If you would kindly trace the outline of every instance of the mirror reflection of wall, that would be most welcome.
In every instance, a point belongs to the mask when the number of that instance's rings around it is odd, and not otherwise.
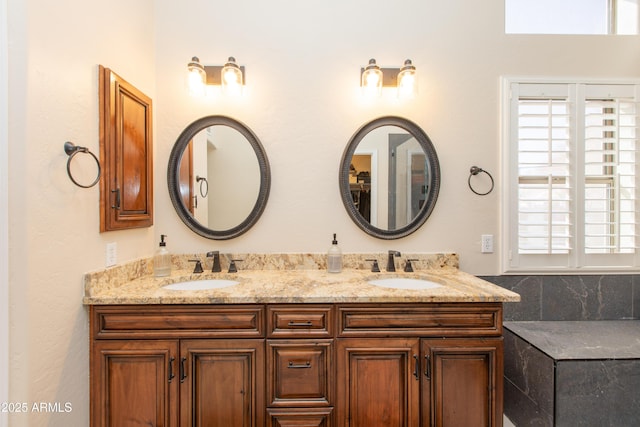
[[[253,149],[242,134],[231,127],[218,125],[209,127],[195,134],[181,160],[181,186],[182,201],[198,222],[212,229],[227,229],[237,226],[239,218],[245,218],[251,213],[260,189],[260,168]],[[206,179],[208,192],[200,192],[201,183],[196,181],[197,177]]]

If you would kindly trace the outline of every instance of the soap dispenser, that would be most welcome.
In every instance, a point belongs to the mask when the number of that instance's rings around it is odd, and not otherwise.
[[[153,262],[154,277],[160,277],[169,276],[171,273],[171,256],[169,252],[166,247],[166,243],[165,241],[166,235],[162,234],[160,244],[159,242],[159,247],[154,255]]]
[[[327,261],[327,271],[330,273],[337,273],[341,272],[342,266],[342,252],[338,246],[338,242],[336,238],[336,234],[334,232],[332,244],[328,252]]]

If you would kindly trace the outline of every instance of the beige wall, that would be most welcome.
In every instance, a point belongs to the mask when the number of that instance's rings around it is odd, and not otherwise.
[[[497,243],[500,227],[500,145],[499,80],[500,75],[640,77],[640,53],[637,36],[504,36],[502,2],[400,0],[392,2],[377,0],[325,1],[260,0],[230,1],[118,0],[98,3],[75,0],[8,0],[9,31],[10,249],[10,401],[72,402],[71,414],[12,414],[10,426],[88,426],[88,329],[86,311],[81,305],[83,272],[104,268],[105,243],[117,241],[119,262],[151,255],[160,234],[167,234],[170,251],[325,252],[335,231],[344,252],[397,250],[426,252],[449,251],[460,253],[462,269],[477,274],[499,274],[498,254],[480,254],[480,234],[495,234]],[[271,197],[261,220],[246,235],[227,241],[209,241],[190,232],[173,211],[166,187],[166,167],[171,147],[183,128],[198,117],[222,113],[246,123],[263,142],[273,171]],[[413,235],[398,241],[382,241],[367,236],[351,222],[341,203],[337,179],[342,152],[356,128],[375,117],[392,114],[407,117],[420,125],[432,139],[441,161],[442,183],[439,201],[429,221]],[[155,226],[137,231],[98,233],[98,188],[78,189],[66,177],[63,141],[70,140],[98,152],[97,64],[108,66],[152,97],[155,110]],[[190,98],[184,86],[186,62],[195,54],[205,63],[220,64],[231,54],[247,69],[247,95],[239,100]],[[410,57],[419,70],[420,97],[404,104],[388,96],[371,105],[359,98],[358,71],[373,56],[384,66],[397,66]],[[478,165],[494,174],[498,188],[487,197],[478,197],[466,188],[469,166]]]
[[[500,192],[500,75],[596,77],[640,77],[640,53],[637,36],[504,36],[502,1],[481,1],[353,0],[340,2],[313,0],[298,2],[288,0],[227,2],[191,1],[188,8],[172,0],[156,0],[157,51],[156,148],[158,165],[156,179],[156,234],[167,233],[172,251],[222,250],[274,252],[325,251],[335,231],[344,252],[399,250],[424,252],[449,251],[460,253],[462,269],[475,274],[499,274]],[[261,220],[246,234],[230,241],[209,241],[192,233],[181,223],[170,204],[162,169],[167,162],[170,149],[180,131],[193,120],[209,114],[227,114],[247,124],[262,141],[272,166],[273,184],[269,202]],[[419,124],[432,139],[441,162],[442,182],[439,200],[428,222],[414,234],[395,242],[368,237],[349,219],[340,199],[337,177],[342,152],[353,133],[368,120],[384,115],[402,115]],[[205,64],[222,64],[230,54],[247,69],[248,94],[240,101],[219,98],[193,99],[184,88],[186,64],[194,54]],[[419,97],[411,102],[399,102],[390,96],[368,104],[359,97],[359,69],[373,56],[381,66],[397,66],[410,57],[419,70]],[[485,197],[473,194],[466,185],[470,166],[477,165],[493,174],[497,189]],[[496,253],[480,254],[480,234],[494,234]]]
[[[155,99],[155,32],[152,0],[116,0],[98,3],[79,0],[41,1],[8,0],[9,32],[9,139],[11,143],[9,150],[10,207],[9,211],[10,279],[10,402],[71,402],[72,413],[34,413],[10,415],[10,426],[88,426],[88,323],[86,311],[82,304],[82,273],[105,267],[105,243],[117,241],[119,261],[128,260],[151,254],[155,240],[153,228],[127,232],[99,233],[99,186],[88,189],[77,188],[66,175],[66,156],[62,145],[67,139],[98,153],[98,63],[108,66]]]

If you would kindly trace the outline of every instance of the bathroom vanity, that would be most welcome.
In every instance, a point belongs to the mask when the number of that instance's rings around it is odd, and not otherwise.
[[[243,271],[234,275],[205,273],[202,277],[238,280],[238,285],[213,290],[173,291],[162,288],[169,283],[194,279],[188,271],[178,271],[166,279],[143,277],[118,281],[87,278],[85,304],[89,306],[91,323],[91,425],[216,426],[320,427],[459,426],[501,426],[503,389],[502,302],[520,300],[518,295],[450,267],[412,273],[372,273],[366,270],[348,269],[337,275],[320,270],[265,270]],[[374,278],[399,276],[432,281],[441,285],[423,290],[383,288],[369,283]]]

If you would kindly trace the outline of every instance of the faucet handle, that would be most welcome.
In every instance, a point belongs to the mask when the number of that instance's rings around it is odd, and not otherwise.
[[[380,272],[380,271],[377,259],[365,259],[365,261],[369,261],[372,262],[371,272]]]
[[[413,266],[412,265],[412,261],[420,261],[417,259],[407,259],[405,264],[404,271],[405,272],[414,272]]]
[[[229,266],[228,273],[234,273],[238,271],[237,269],[236,262],[240,262],[244,260],[241,259],[231,259],[230,262]]]
[[[193,260],[189,260],[189,262],[195,262],[195,265],[193,273],[198,274],[203,273],[203,270],[202,265],[200,260],[196,259],[191,259]]]

